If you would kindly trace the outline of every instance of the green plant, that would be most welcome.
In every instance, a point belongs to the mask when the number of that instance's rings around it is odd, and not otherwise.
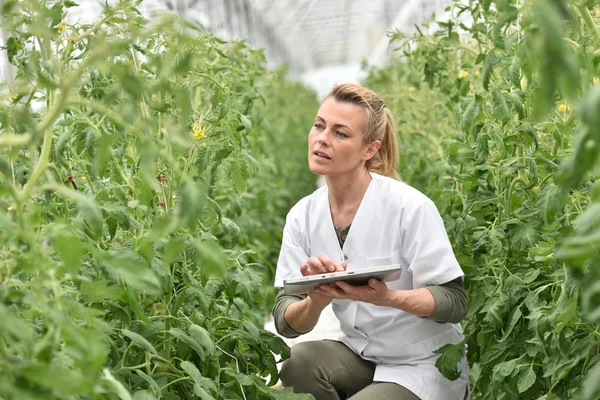
[[[269,388],[278,379],[274,354],[287,357],[289,349],[279,338],[257,327],[263,323],[261,286],[271,255],[258,253],[247,247],[245,220],[236,225],[231,203],[243,193],[248,199],[260,192],[247,185],[256,173],[268,177],[267,163],[251,153],[252,114],[262,78],[267,87],[282,78],[265,73],[263,52],[249,49],[244,42],[224,42],[168,14],[152,22],[145,20],[130,1],[120,1],[113,7],[106,6],[99,20],[92,25],[64,24],[65,9],[76,6],[74,1],[9,0],[2,3],[2,28],[10,34],[5,51],[17,71],[15,86],[7,89],[0,111],[0,375],[0,397],[26,399],[183,399],[298,399],[311,397]],[[270,227],[279,222],[287,210],[262,198],[262,217]],[[289,144],[291,149],[303,138],[294,133]],[[311,93],[297,86],[296,90],[309,98]],[[313,178],[298,174],[307,183]]]
[[[474,399],[597,398],[600,336],[597,311],[598,299],[597,204],[598,170],[593,168],[597,154],[599,73],[597,13],[589,11],[596,3],[558,0],[553,2],[487,1],[456,2],[450,9],[455,17],[431,34],[405,37],[396,31],[391,41],[403,53],[386,68],[372,70],[365,84],[381,93],[387,105],[398,114],[401,143],[401,176],[433,198],[442,212],[460,264],[465,269],[470,308],[464,324]],[[460,345],[443,347],[439,367],[448,378],[456,378],[456,363],[462,352]]]

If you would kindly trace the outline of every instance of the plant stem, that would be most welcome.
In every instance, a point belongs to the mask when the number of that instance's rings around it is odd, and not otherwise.
[[[600,31],[596,25],[590,13],[588,8],[583,4],[579,4],[576,6],[580,14],[586,25],[591,32],[595,39],[597,45],[600,45]]]

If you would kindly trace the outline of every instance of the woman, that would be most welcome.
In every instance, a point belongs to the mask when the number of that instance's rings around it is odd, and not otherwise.
[[[334,87],[319,109],[309,136],[309,166],[312,172],[326,177],[327,185],[299,201],[288,214],[277,268],[275,286],[282,287],[284,279],[333,271],[354,270],[366,267],[402,264],[400,280],[385,283],[371,278],[366,286],[353,286],[338,281],[339,288],[323,285],[307,295],[297,296],[278,294],[273,314],[278,332],[287,337],[295,337],[311,330],[316,324],[323,309],[331,303],[343,333],[339,341],[324,340],[300,343],[292,347],[290,359],[284,362],[280,376],[283,384],[300,393],[312,393],[317,400],[342,399],[363,400],[408,399],[439,400],[468,398],[468,379],[466,359],[462,362],[462,375],[456,382],[445,379],[434,365],[438,356],[433,352],[447,343],[460,343],[464,337],[459,323],[466,314],[466,298],[463,285],[463,273],[455,258],[437,208],[425,195],[400,181],[396,171],[398,155],[395,125],[391,114],[374,92],[356,85],[346,84]]]

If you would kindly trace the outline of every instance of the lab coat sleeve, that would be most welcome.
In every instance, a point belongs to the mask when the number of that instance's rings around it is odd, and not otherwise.
[[[292,209],[286,219],[286,223],[283,232],[283,236],[281,248],[278,259],[274,287],[283,288],[283,282],[285,279],[301,277],[300,269],[302,265],[306,263],[309,258],[307,249],[307,236],[303,235],[300,227],[299,221]]]
[[[434,203],[430,199],[426,199],[416,205],[406,214],[401,226],[402,250],[402,256],[405,266],[412,275],[414,289],[435,285],[440,285],[456,279],[464,275],[455,256],[441,217]]]

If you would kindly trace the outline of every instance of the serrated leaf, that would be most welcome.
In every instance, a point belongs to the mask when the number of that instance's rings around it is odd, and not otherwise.
[[[461,116],[461,125],[466,132],[468,132],[473,124],[476,117],[479,112],[479,103],[477,100],[473,100],[467,107],[464,111]]]
[[[153,354],[157,355],[157,352],[150,342],[149,342],[142,336],[134,332],[130,331],[126,329],[121,329],[121,333],[125,336],[129,338],[132,342],[134,344],[142,349],[146,350]]]
[[[464,353],[464,345],[462,342],[457,344],[447,344],[433,352],[441,355],[436,361],[435,365],[442,374],[445,377],[450,380],[457,380],[461,375],[461,370],[457,366],[462,360]]]
[[[503,121],[507,121],[510,116],[510,109],[506,99],[504,93],[496,89],[492,94],[491,110],[493,115],[497,118]]]
[[[499,60],[498,59],[495,53],[487,53],[483,66],[482,77],[482,83],[485,90],[488,91],[489,89],[489,83],[493,73],[493,71]]]

